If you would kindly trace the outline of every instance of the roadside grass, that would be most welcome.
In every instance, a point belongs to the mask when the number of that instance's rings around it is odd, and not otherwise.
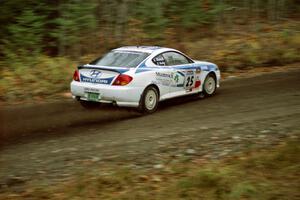
[[[39,56],[33,60],[28,63],[17,62],[5,63],[4,62],[0,63],[1,66],[0,71],[1,76],[0,83],[0,101],[9,102],[36,100],[42,100],[45,98],[55,98],[60,92],[68,91],[70,82],[72,79],[73,72],[77,64],[69,59],[60,57],[52,58],[45,56]]]
[[[222,71],[234,71],[238,69],[247,69],[255,67],[283,65],[300,61],[300,30],[288,26],[290,25],[282,25],[282,27],[278,30],[274,28],[274,30],[264,31],[263,29],[258,33],[244,32],[242,31],[238,34],[233,34],[223,33],[226,35],[217,36],[214,38],[204,38],[200,40],[185,43],[185,47],[188,55],[190,55],[194,58],[198,58],[202,60],[212,61],[218,64]]]
[[[98,172],[89,172],[80,175],[67,182],[53,186],[43,187],[32,184],[28,184],[26,190],[22,193],[18,193],[8,192],[0,194],[0,199],[25,199],[100,199],[122,200],[139,199],[176,199],[237,200],[243,199],[256,200],[294,200],[299,199],[300,195],[299,187],[300,183],[299,175],[300,169],[300,154],[299,138],[274,148],[257,152],[249,152],[223,160],[216,162],[209,162],[205,164],[199,164],[196,159],[189,161],[182,161],[176,162],[167,166],[163,169],[134,169],[120,166],[114,167],[101,167]]]

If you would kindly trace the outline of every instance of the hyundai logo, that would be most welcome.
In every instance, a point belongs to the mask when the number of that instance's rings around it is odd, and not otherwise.
[[[101,71],[97,70],[91,70],[90,72],[90,76],[94,78],[96,78],[100,76],[101,75]]]

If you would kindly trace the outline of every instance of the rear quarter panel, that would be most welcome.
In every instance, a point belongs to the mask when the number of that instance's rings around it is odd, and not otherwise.
[[[160,100],[161,99],[166,95],[169,93],[169,82],[167,79],[163,80],[163,79],[158,80],[158,73],[162,73],[168,75],[166,74],[171,74],[171,70],[166,69],[154,68],[146,68],[142,69],[138,69],[133,76],[134,78],[134,83],[132,83],[138,87],[141,87],[145,89],[146,87],[150,85],[154,85],[158,87],[160,96]]]

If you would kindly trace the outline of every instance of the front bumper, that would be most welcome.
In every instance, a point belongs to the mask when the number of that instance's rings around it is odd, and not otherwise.
[[[221,87],[220,86],[221,75],[220,70],[218,70],[216,71],[217,83],[217,88]]]
[[[116,86],[97,84],[82,82],[72,81],[70,87],[71,85],[71,92],[73,97],[78,99],[87,101],[88,99],[87,98],[88,92],[95,92],[100,94],[100,97],[99,102],[106,103],[114,103],[118,105],[118,106],[133,107],[138,107],[140,98],[143,91],[143,88],[140,87]]]

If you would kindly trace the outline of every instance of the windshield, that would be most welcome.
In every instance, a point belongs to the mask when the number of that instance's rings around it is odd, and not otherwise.
[[[123,67],[132,68],[136,67],[146,58],[151,54],[142,52],[127,51],[112,51],[108,53],[101,58],[96,59],[95,61],[91,62],[91,64],[96,65],[106,66],[119,67]]]

